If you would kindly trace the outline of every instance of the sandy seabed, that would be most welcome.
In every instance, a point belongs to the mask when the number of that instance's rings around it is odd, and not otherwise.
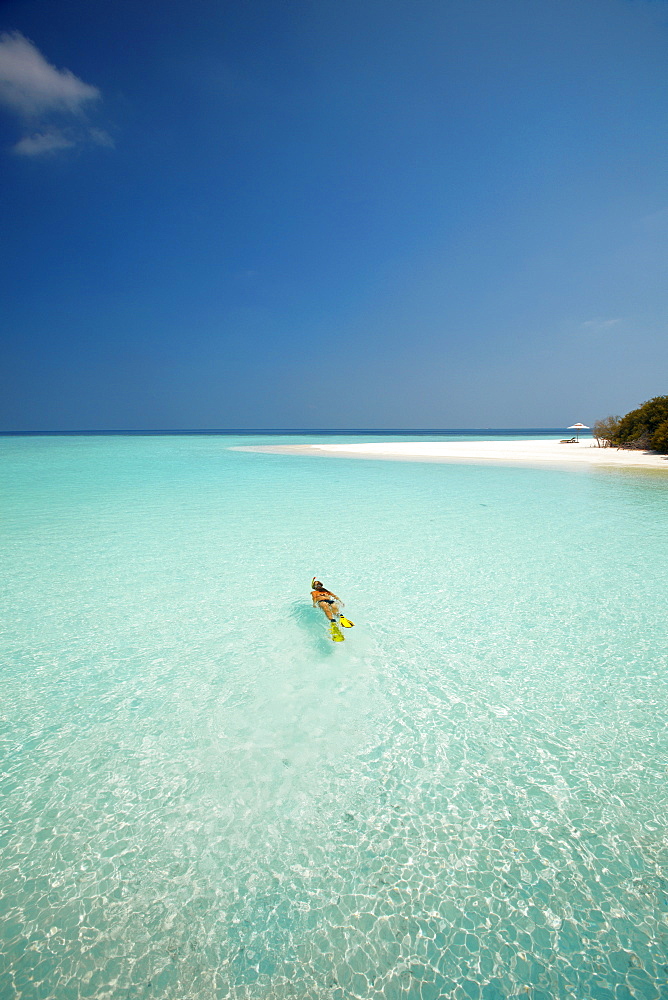
[[[337,444],[254,446],[238,449],[276,453],[306,454],[316,456],[431,462],[496,463],[505,465],[605,467],[658,469],[668,473],[668,456],[640,451],[631,451],[597,447],[590,439],[568,444],[555,440],[539,440],[422,442],[372,442],[360,444]]]

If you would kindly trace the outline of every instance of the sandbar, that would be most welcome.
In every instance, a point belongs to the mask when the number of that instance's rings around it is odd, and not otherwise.
[[[645,469],[657,469],[668,473],[668,455],[640,451],[598,447],[592,439],[586,438],[578,442],[565,444],[551,439],[423,442],[418,441],[353,443],[347,444],[324,443],[305,445],[246,446],[235,450],[299,454],[303,455],[401,461],[472,463],[477,464],[527,465],[537,467],[587,467]]]

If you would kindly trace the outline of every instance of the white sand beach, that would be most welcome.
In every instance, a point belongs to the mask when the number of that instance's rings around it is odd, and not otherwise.
[[[504,465],[605,467],[658,469],[668,473],[668,456],[650,453],[597,447],[595,442],[588,438],[567,445],[558,440],[464,441],[438,442],[373,442],[358,444],[330,444],[252,447],[247,450],[307,454],[334,457],[430,462],[495,463]]]

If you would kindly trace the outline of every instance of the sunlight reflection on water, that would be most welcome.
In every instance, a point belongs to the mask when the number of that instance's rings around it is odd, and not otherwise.
[[[303,459],[232,452],[225,437],[4,440],[6,626],[3,641],[2,875],[2,997],[328,998],[665,997],[668,889],[665,770],[667,482],[657,476]],[[342,596],[356,626],[335,646],[307,594],[314,571]]]

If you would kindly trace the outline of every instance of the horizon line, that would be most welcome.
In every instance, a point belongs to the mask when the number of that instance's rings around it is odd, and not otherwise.
[[[90,428],[19,430],[0,430],[0,436],[13,436],[102,435],[107,434],[120,435],[124,434],[133,435],[175,435],[180,434],[191,435],[260,434],[390,434],[423,433],[436,434],[465,431],[474,432],[497,432],[525,431],[560,432],[569,428],[563,427],[489,427],[457,427],[351,428],[167,428],[132,428],[118,429],[110,428],[94,429]]]

